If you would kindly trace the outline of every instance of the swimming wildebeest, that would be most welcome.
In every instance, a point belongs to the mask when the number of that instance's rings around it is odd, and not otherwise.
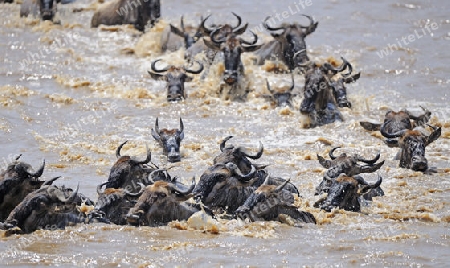
[[[143,32],[147,24],[149,23],[153,26],[160,17],[160,11],[161,7],[160,0],[112,0],[100,6],[95,12],[91,21],[91,27],[96,28],[101,24],[106,25],[110,25],[133,24],[136,29]]]
[[[303,99],[299,109],[303,116],[307,116],[309,122],[304,124],[307,127],[312,127],[335,122],[336,121],[342,121],[343,119],[341,114],[337,107],[338,103],[334,89],[330,80],[336,74],[344,71],[348,67],[352,65],[342,57],[343,62],[337,69],[327,62],[321,65],[311,62],[306,63],[298,66],[305,68],[305,84],[303,90]],[[351,74],[350,72],[342,75],[345,77]],[[345,96],[341,96],[342,99]]]
[[[315,207],[319,207],[324,210],[329,212],[335,208],[358,212],[360,211],[360,203],[359,199],[362,195],[366,194],[371,196],[369,192],[377,188],[381,185],[382,179],[379,175],[377,180],[374,184],[370,184],[364,180],[361,176],[354,176],[352,177],[341,174],[340,176],[334,179],[328,178],[325,176],[325,180],[330,180],[330,186],[327,196],[317,201],[314,205]]]
[[[274,39],[274,40],[263,45],[260,50],[255,53],[258,57],[256,64],[264,64],[265,60],[274,59],[282,60],[290,70],[294,70],[300,64],[309,61],[306,51],[306,47],[305,38],[317,28],[318,23],[313,20],[311,16],[303,15],[309,19],[310,23],[308,26],[304,26],[298,23],[284,23],[277,27],[271,27],[267,24],[271,18],[270,16],[265,19],[263,23],[264,27],[270,32]]]
[[[180,129],[165,129],[167,128],[159,129],[158,118],[156,118],[155,124],[155,128],[150,130],[153,137],[160,145],[163,149],[163,154],[167,156],[167,160],[170,162],[178,162],[181,160],[180,147],[181,142],[184,138],[184,127],[182,119],[180,118]]]
[[[122,148],[127,142],[126,140],[124,143],[120,144],[116,151],[116,155],[117,159],[116,163],[111,167],[110,174],[108,180],[106,184],[106,188],[125,188],[129,191],[134,193],[138,191],[139,183],[148,184],[148,175],[157,168],[155,165],[147,165],[151,160],[151,152],[147,149],[147,157],[143,160],[138,160],[132,157],[128,156],[122,156],[120,152]]]
[[[53,20],[54,17],[57,11],[57,3],[60,3],[60,1],[54,0],[25,0],[21,3],[20,10],[20,17],[26,17],[30,14],[37,16],[38,9],[39,11],[40,18],[43,20]]]
[[[237,216],[242,219],[248,219],[252,221],[270,221],[277,220],[282,221],[281,219],[282,215],[287,215],[297,222],[304,223],[317,223],[314,217],[310,212],[299,211],[297,207],[294,206],[294,197],[291,192],[283,189],[288,184],[289,180],[278,186],[272,185],[268,185],[267,182],[257,188],[248,198],[243,205],[239,207],[236,211]]]
[[[0,221],[5,220],[13,209],[30,193],[40,188],[45,182],[38,179],[43,173],[45,165],[45,160],[37,171],[34,171],[30,165],[19,161],[20,155],[14,160],[14,162],[8,165],[7,169],[0,174]]]
[[[39,189],[29,194],[21,203],[16,206],[2,225],[2,229],[15,231],[13,233],[30,233],[39,229],[63,229],[67,226],[70,226],[79,223],[87,222],[87,216],[76,208],[84,201],[88,200],[90,205],[94,204],[82,195],[78,193],[78,188],[74,191],[69,188],[50,185],[44,185]]]
[[[338,156],[334,156],[334,151],[341,147],[334,147],[329,153],[331,160],[326,160],[321,155],[317,155],[319,162],[323,167],[328,169],[325,173],[322,181],[316,189],[315,191],[315,195],[328,192],[333,180],[341,174],[351,177],[363,173],[372,173],[381,168],[385,161],[382,161],[376,164],[380,157],[379,153],[372,159],[366,159],[359,155],[358,154],[350,155],[343,153]],[[372,195],[376,193],[380,196],[385,194],[381,188],[377,188],[372,191]],[[360,165],[359,162],[365,163],[364,165]],[[368,195],[366,199],[369,199]]]
[[[156,68],[156,63],[160,61],[159,59],[152,62],[151,66],[152,72],[148,71],[152,78],[156,80],[161,79],[165,80],[167,83],[167,101],[171,102],[178,101],[186,98],[187,96],[185,93],[184,82],[191,82],[193,78],[187,75],[187,73],[194,74],[198,74],[202,72],[203,68],[203,64],[197,61],[199,68],[195,70],[196,69],[190,69],[186,67],[177,67],[173,65],[169,65],[165,68],[159,69]]]
[[[186,202],[192,195],[192,191],[195,186],[195,178],[193,178],[193,182],[190,187],[181,187],[172,183],[163,181],[158,181],[151,185],[146,187],[133,208],[131,208],[127,216],[128,223],[132,225],[147,226],[157,226],[164,225],[172,221],[177,220],[182,221],[186,220],[195,213],[202,210],[199,204]]]
[[[180,22],[180,26],[179,28],[171,24],[170,25],[170,33],[174,34],[179,37],[183,38],[184,45],[185,49],[189,49],[192,46],[202,37],[203,37],[203,33],[200,25],[196,27],[190,26],[185,26],[183,16],[181,16]],[[201,18],[201,22],[203,22],[203,18]]]
[[[389,138],[384,134],[390,135],[397,132],[405,130],[412,130],[416,127],[420,126],[424,126],[429,120],[431,116],[431,112],[425,108],[421,107],[424,112],[425,113],[419,116],[415,116],[406,110],[401,111],[397,112],[390,110],[385,114],[384,121],[382,124],[378,123],[374,123],[363,121],[360,122],[360,125],[365,129],[371,131],[380,131],[383,136],[387,138],[384,142],[390,147],[398,147],[398,138]]]
[[[349,100],[347,98],[347,90],[345,84],[348,84],[354,82],[360,78],[360,73],[357,73],[352,75],[352,66],[349,62],[347,66],[349,70],[347,74],[344,74],[340,77],[336,79],[331,78],[330,81],[329,86],[331,87],[334,97],[335,100],[339,107],[346,107],[351,108],[351,104]]]
[[[297,95],[298,94],[293,94],[292,92],[294,88],[294,80],[293,73],[291,76],[292,82],[290,87],[286,90],[274,90],[271,88],[269,83],[267,79],[266,80],[266,86],[270,94],[264,95],[263,96],[263,97],[268,99],[275,103],[277,107],[291,107],[292,109],[292,98],[296,97]]]

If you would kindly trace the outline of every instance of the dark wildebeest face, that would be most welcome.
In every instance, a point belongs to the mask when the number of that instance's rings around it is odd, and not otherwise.
[[[148,226],[155,226],[167,224],[169,222],[175,220],[187,220],[191,215],[200,210],[197,206],[183,202],[192,197],[192,192],[195,186],[195,178],[193,178],[192,184],[189,188],[163,181],[156,181],[153,185],[147,186],[142,194],[133,208],[131,208],[127,216],[127,222],[133,225]]]
[[[184,39],[185,48],[187,49],[189,48],[199,40],[203,35],[202,31],[201,30],[201,26],[195,27],[188,27],[190,26],[185,27],[183,19],[183,16],[181,16],[180,28],[178,28],[170,24],[171,32],[175,34]],[[203,18],[201,18],[201,22],[203,22]]]
[[[180,118],[180,129],[159,129],[158,118],[156,118],[155,126],[154,130],[152,127],[151,133],[155,140],[160,144],[163,149],[164,156],[165,154],[169,162],[179,162],[181,159],[180,148],[180,144],[184,137],[184,127],[182,119]]]
[[[417,171],[428,172],[428,162],[425,156],[425,148],[434,141],[438,139],[441,135],[441,128],[437,127],[429,126],[433,128],[433,132],[428,136],[424,135],[420,131],[416,130],[410,130],[406,129],[399,131],[395,133],[390,133],[382,132],[383,136],[391,139],[394,138],[400,138],[398,144],[401,150],[400,157],[400,167],[410,169]]]
[[[68,188],[51,185],[46,185],[41,188],[28,195],[10,214],[4,223],[5,229],[12,229],[16,227],[20,228],[20,233],[30,233],[39,229],[63,229],[67,226],[85,221],[85,215],[77,211],[77,205],[81,205],[80,198],[77,192],[79,190],[74,191]]]
[[[271,94],[269,95],[265,95],[263,96],[269,99],[270,99],[275,102],[277,107],[292,107],[291,99],[298,95],[297,94],[293,94],[292,92],[294,88],[294,78],[292,73],[291,77],[292,81],[292,84],[288,90],[282,91],[276,91],[272,90],[269,83],[267,79],[266,80],[266,86],[268,90]]]
[[[230,162],[225,164],[216,164],[212,166],[202,174],[198,183],[193,192],[195,199],[201,202],[212,209],[225,209],[229,213],[233,213],[241,205],[245,202],[245,201],[256,188],[253,185],[257,179],[256,175],[257,169],[252,165],[251,171],[247,174],[243,174],[236,164]]]
[[[294,197],[291,192],[283,189],[288,184],[289,180],[279,186],[269,185],[266,182],[253,192],[248,198],[243,205],[239,207],[236,211],[237,216],[242,219],[248,219],[252,221],[263,221],[282,220],[278,218],[282,214],[290,216],[294,220],[305,223],[317,223],[313,215],[307,212],[299,211],[294,205]]]
[[[44,20],[52,20],[55,14],[56,10],[56,3],[54,3],[54,0],[39,0],[39,5],[41,18]],[[52,6],[55,5],[55,8]]]
[[[229,85],[233,85],[237,83],[239,76],[244,76],[244,68],[241,59],[241,54],[244,52],[251,52],[259,49],[262,45],[255,45],[258,39],[257,35],[252,32],[254,40],[250,42],[246,41],[239,37],[235,34],[231,34],[227,37],[221,39],[217,39],[217,32],[219,32],[220,28],[211,33],[211,41],[204,40],[206,45],[210,48],[219,51],[223,52],[225,70],[223,76],[223,81]]]
[[[139,182],[146,184],[148,175],[150,172],[154,170],[154,167],[143,166],[151,161],[151,152],[147,149],[147,156],[145,160],[138,160],[129,156],[121,156],[120,152],[122,148],[127,142],[126,141],[117,148],[116,152],[117,162],[112,166],[108,180],[106,184],[106,188],[127,188],[128,191],[133,192],[137,192],[139,187]]]
[[[266,29],[270,31],[272,36],[281,43],[282,50],[283,56],[283,60],[290,70],[294,69],[300,64],[309,60],[306,52],[306,48],[305,37],[314,32],[319,22],[314,22],[313,18],[306,15],[302,15],[308,18],[310,22],[309,26],[304,26],[297,23],[291,24],[285,24],[285,23],[278,27],[269,27],[268,22],[271,18],[270,16],[265,19],[263,24]],[[282,30],[281,34],[275,32]]]
[[[20,156],[17,156],[16,161],[8,165],[7,169],[0,174],[0,222],[7,218],[10,212],[30,193],[40,188],[44,182],[39,180],[39,178],[43,173],[45,165],[45,160],[41,167],[35,172],[30,165],[19,161]]]
[[[234,136],[227,136],[220,144],[221,155],[220,154],[214,158],[214,164],[225,164],[230,162],[235,164],[243,173],[247,173],[251,170],[253,165],[248,158],[255,160],[260,158],[263,154],[264,148],[260,141],[259,146],[258,152],[254,155],[252,155],[245,150],[244,148],[240,147],[235,147],[232,145],[226,145],[226,142]]]
[[[321,155],[317,155],[319,162],[323,167],[328,169],[326,172],[323,180],[317,188],[316,187],[315,195],[318,195],[324,192],[328,192],[328,191],[331,186],[331,179],[337,178],[342,173],[350,177],[363,173],[371,173],[381,168],[385,161],[382,161],[376,164],[380,157],[379,153],[372,159],[366,159],[357,154],[350,156],[344,153],[338,156],[333,155],[334,151],[341,147],[334,147],[329,153],[331,160],[326,160]],[[360,165],[359,162],[365,163],[364,165]]]
[[[161,9],[160,0],[148,0],[146,1],[140,2],[141,5],[134,8],[138,8],[138,17],[135,24],[135,28],[138,30],[143,32],[145,30],[145,26],[150,22],[151,26],[152,26],[157,22],[161,15]]]
[[[324,210],[330,212],[334,208],[344,209],[345,210],[359,212],[360,210],[360,206],[359,197],[362,195],[367,193],[373,189],[377,188],[381,185],[382,179],[379,175],[378,180],[374,184],[370,184],[365,181],[362,177],[358,176],[351,177],[345,176],[340,176],[335,179],[328,178],[331,184],[327,197],[321,199],[314,204],[315,207],[319,207]]]
[[[157,80],[160,79],[164,79],[167,83],[167,101],[172,102],[180,101],[186,98],[184,83],[192,81],[192,77],[188,76],[187,73],[198,74],[202,72],[203,68],[203,64],[197,61],[200,67],[196,70],[183,67],[178,67],[171,65],[165,68],[161,69],[156,69],[156,63],[161,60],[156,60],[151,63],[151,68],[153,72],[148,71],[152,78]],[[160,74],[164,72],[166,74]]]

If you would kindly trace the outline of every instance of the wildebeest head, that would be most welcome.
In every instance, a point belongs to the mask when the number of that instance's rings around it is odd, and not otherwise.
[[[351,75],[352,71],[352,66],[349,62],[348,65],[349,70],[347,74],[343,74],[342,77],[341,77],[336,80],[330,82],[330,86],[334,94],[334,97],[339,107],[346,107],[351,108],[351,104],[348,100],[347,97],[347,93],[345,85],[346,84],[354,82],[360,78],[360,73],[355,74]]]
[[[259,49],[262,45],[256,45],[258,38],[256,34],[252,32],[254,39],[253,41],[248,41],[244,40],[233,33],[226,37],[219,39],[218,38],[216,33],[219,32],[220,28],[211,33],[211,41],[204,40],[206,45],[210,48],[222,52],[224,57],[224,64],[225,70],[223,76],[223,81],[229,85],[233,85],[238,81],[238,77],[243,75],[244,70],[243,65],[241,59],[241,54],[245,52],[251,52]]]
[[[156,63],[161,60],[159,59],[152,62],[151,67],[153,72],[147,71],[153,79],[164,79],[167,83],[167,101],[171,102],[178,101],[186,98],[184,83],[192,81],[192,77],[188,76],[187,73],[193,74],[197,74],[201,73],[204,67],[203,64],[197,61],[199,67],[197,70],[184,67],[178,67],[170,65],[165,68],[161,69],[156,69]]]
[[[183,202],[192,197],[192,192],[195,186],[195,179],[193,177],[191,187],[181,187],[172,183],[163,181],[158,181],[151,185],[147,186],[142,194],[133,208],[131,208],[127,216],[128,223],[135,225],[145,225],[154,226],[164,224],[174,220],[186,220],[195,212],[187,206],[183,206]]]
[[[54,3],[54,0],[39,0],[39,5],[41,18],[44,20],[52,20],[55,14],[56,10],[56,3]],[[55,4],[55,8],[54,6]]]
[[[278,27],[269,27],[268,22],[271,18],[270,16],[266,17],[263,24],[266,29],[270,31],[272,36],[281,43],[284,61],[289,68],[291,70],[295,69],[299,64],[309,60],[309,59],[306,53],[306,48],[305,37],[315,31],[315,30],[319,22],[314,22],[311,16],[303,15],[309,19],[310,23],[308,26],[304,26],[298,23],[294,23],[290,24],[284,23]],[[276,33],[281,30],[281,33]]]
[[[43,173],[45,165],[45,160],[37,171],[34,171],[30,165],[19,161],[20,156],[18,156],[13,163],[9,164],[6,170],[0,174],[0,221],[3,221],[16,206],[30,193],[40,188],[45,182],[38,179]]]
[[[205,27],[205,22],[209,19],[211,15],[210,15],[203,19],[199,27],[199,31],[203,33],[204,36],[209,36],[213,35],[215,39],[216,38],[221,39],[228,37],[228,36],[233,34],[235,35],[239,35],[245,32],[248,26],[248,23],[241,27],[241,23],[242,21],[241,17],[236,14],[233,11],[232,14],[236,17],[238,21],[236,26],[231,26],[230,24],[218,25],[214,25],[211,29],[206,26]]]
[[[327,192],[331,186],[330,180],[325,178],[337,178],[340,174],[344,174],[350,177],[357,175],[361,173],[371,173],[381,168],[385,161],[382,161],[376,164],[380,157],[380,152],[372,159],[366,159],[361,156],[357,154],[350,156],[345,153],[343,153],[338,156],[334,156],[334,151],[341,147],[334,147],[329,153],[331,160],[326,160],[321,155],[317,155],[319,162],[323,167],[328,169],[326,172],[323,180],[317,188],[315,194],[317,195],[323,192]],[[359,162],[365,163],[362,166]]]
[[[433,128],[433,132],[428,136],[424,135],[420,131],[416,130],[410,130],[406,129],[393,133],[387,133],[383,131],[381,133],[386,137],[391,139],[400,137],[398,144],[401,150],[400,159],[400,167],[410,169],[417,171],[428,172],[428,162],[425,156],[425,148],[434,141],[438,139],[441,135],[441,128],[437,127],[429,126]]]
[[[257,171],[253,164],[249,173],[243,174],[236,164],[229,162],[224,164],[223,163],[215,164],[203,173],[198,183],[193,192],[196,200],[201,201],[207,206],[213,209],[227,209],[228,213],[233,213],[239,206],[243,204],[250,194],[254,191],[255,187],[253,185],[257,179],[256,177]]]
[[[138,8],[138,17],[135,24],[135,28],[138,30],[143,32],[145,30],[145,26],[150,22],[151,26],[152,26],[157,22],[161,15],[161,9],[160,0],[148,0],[142,2],[144,3],[138,2],[143,5],[135,8]]]
[[[85,215],[77,211],[77,205],[81,205],[80,198],[78,192],[78,187],[74,192],[71,188],[60,187],[52,185],[44,185],[44,186],[30,194],[18,205],[14,209],[5,221],[5,226],[9,229],[15,227],[19,227],[23,233],[30,233],[38,229],[63,229],[69,225],[85,221]]]
[[[128,141],[126,141],[117,148],[116,152],[117,162],[112,166],[106,187],[107,188],[129,188],[127,189],[135,193],[139,182],[144,183],[146,182],[148,174],[153,171],[154,167],[143,166],[151,161],[151,152],[147,149],[147,157],[143,160],[139,160],[129,156],[122,156],[120,152],[122,148]]]
[[[366,182],[363,178],[359,176],[355,176],[351,177],[343,175],[335,179],[327,177],[326,179],[330,180],[331,186],[328,193],[327,197],[322,199],[318,201],[314,204],[315,207],[319,207],[324,210],[330,212],[333,208],[337,208],[356,212],[360,211],[360,206],[359,197],[364,194],[372,190],[377,188],[381,185],[382,179],[379,175],[377,180],[374,184],[370,184]]]
[[[244,148],[240,147],[236,147],[232,145],[226,145],[226,142],[234,136],[228,136],[220,143],[220,147],[221,153],[214,158],[214,164],[225,164],[230,162],[236,164],[243,173],[247,173],[251,170],[253,165],[248,158],[255,160],[260,158],[263,154],[264,148],[260,141],[259,146],[258,152],[254,155],[250,154]]]
[[[181,16],[180,23],[180,28],[177,28],[177,27],[170,24],[171,32],[175,34],[184,39],[185,48],[187,49],[190,47],[200,39],[203,35],[201,28],[201,26],[195,27],[188,27],[190,26],[185,27],[184,23],[183,16]],[[203,23],[203,18],[201,18],[201,22]]]
[[[180,129],[165,129],[167,128],[159,129],[158,118],[156,118],[155,126],[154,130],[152,127],[151,133],[154,138],[160,145],[163,149],[163,153],[167,156],[169,162],[177,162],[181,160],[180,149],[180,144],[184,137],[184,127],[182,119],[180,118]]]
[[[291,99],[298,95],[297,94],[293,94],[292,92],[294,88],[294,78],[292,73],[291,77],[292,81],[292,85],[287,90],[281,91],[282,90],[276,91],[272,90],[269,83],[267,79],[266,80],[266,86],[268,90],[271,94],[269,95],[264,95],[264,97],[268,98],[274,101],[275,102],[277,107],[292,107]]]

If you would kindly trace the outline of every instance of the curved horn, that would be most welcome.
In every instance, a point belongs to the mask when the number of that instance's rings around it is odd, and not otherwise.
[[[220,28],[218,28],[214,30],[210,35],[211,41],[214,41],[212,42],[219,46],[222,43],[226,41],[226,37],[221,38],[223,39],[217,40],[215,37],[217,32],[220,31]]]
[[[292,92],[294,88],[295,84],[293,71],[292,73],[291,71],[291,80],[292,84],[289,90],[289,92]]]
[[[363,193],[367,191],[368,190],[376,188],[380,186],[382,182],[382,178],[378,173],[378,178],[376,182],[372,184],[368,184],[366,181],[366,184],[360,189],[360,193]]]
[[[211,14],[209,15],[201,21],[201,24],[200,22],[199,28],[204,34],[210,36],[213,31],[213,29],[210,29],[205,26],[205,23],[211,15]]]
[[[16,156],[15,161],[18,161],[22,155],[23,154],[18,154],[20,155]]]
[[[45,166],[45,159],[44,159],[42,164],[38,170],[36,172],[32,173],[29,169],[27,170],[26,171],[29,176],[33,177],[37,177],[37,178],[41,176],[42,176]]]
[[[341,75],[345,78],[351,75],[351,74],[353,70],[353,68],[350,62],[347,62],[348,70],[349,71],[345,74],[343,74]]]
[[[233,26],[233,31],[237,29],[239,27],[240,27],[242,21],[241,17],[236,14],[237,13],[232,12],[232,14],[236,17],[238,21],[236,26],[234,28]]]
[[[224,151],[226,142],[234,136],[229,136],[224,139],[223,140],[220,144],[220,149],[222,153]]]
[[[102,187],[107,184],[109,183],[107,182],[105,182],[97,186],[96,190],[98,195],[104,194],[104,191],[102,191]]]
[[[64,203],[71,202],[73,202],[77,196],[79,188],[79,184],[78,184],[76,189],[69,197],[65,197],[63,191],[58,188],[55,187],[56,193],[53,192],[54,196],[56,196],[58,199],[59,200]],[[49,192],[50,188],[46,190]]]
[[[183,15],[182,17],[181,15],[180,22],[180,26],[182,31],[185,32],[184,21]]]
[[[146,164],[150,162],[151,160],[151,151],[149,149],[147,143],[146,146],[146,152],[147,154],[146,159],[142,160],[131,159],[132,162],[137,165],[142,164]]]
[[[159,135],[160,132],[159,127],[158,118],[157,116],[155,123],[155,132]]]
[[[266,77],[266,86],[269,92],[273,95],[275,93],[271,88],[268,80]]]
[[[157,69],[156,67],[156,63],[162,60],[160,59],[153,61],[151,65],[152,72],[153,71],[157,73],[159,73],[166,72],[170,67],[171,66],[167,66],[166,68],[161,69]]]
[[[369,160],[365,159],[360,156],[357,157],[357,160],[368,164],[373,164],[379,160],[380,156],[380,152],[378,152],[376,156],[375,157],[375,158]]]
[[[119,146],[116,150],[116,156],[117,158],[121,157],[120,152],[122,148],[128,141],[127,139],[126,141],[119,145]]]
[[[193,74],[198,74],[202,72],[204,68],[204,65],[199,61],[195,60],[195,62],[197,62],[199,66],[199,69],[195,70],[183,68],[186,72]]]
[[[263,145],[260,140],[259,145],[259,149],[256,155],[250,155],[244,151],[242,151],[243,155],[247,157],[256,160],[254,159],[258,159],[262,156],[264,149]]]
[[[384,127],[384,125],[380,128],[380,132],[384,137],[389,138],[395,138],[400,137],[404,135],[408,129],[401,130],[394,133],[387,133]]]
[[[336,156],[333,155],[335,150],[339,148],[342,148],[340,147],[334,147],[329,153],[329,155],[332,160],[336,159]]]
[[[155,180],[154,182],[153,178],[156,173],[167,171],[165,170],[167,169],[160,168],[156,169],[153,171],[148,175],[148,179],[150,184],[154,184]]]
[[[308,15],[302,14],[299,15],[304,16],[308,18],[310,22],[310,25],[308,26],[304,26],[299,24],[301,28],[309,28],[314,25],[314,21],[312,17]]]
[[[254,165],[251,165],[251,171],[247,174],[242,174],[241,170],[237,167],[237,165],[231,162],[228,162],[228,163],[224,165],[231,171],[234,171],[239,177],[238,179],[241,181],[247,182],[251,179],[255,177],[254,176],[257,171]]]
[[[192,179],[192,181],[191,186],[187,189],[181,189],[176,185],[172,183],[169,183],[168,185],[172,190],[177,192],[184,196],[187,195],[191,194],[194,189],[196,185],[195,180],[195,175]]]
[[[136,193],[132,193],[125,189],[124,191],[126,195],[133,197],[137,197],[141,195],[145,190],[146,186],[142,183],[140,182],[136,183],[140,186],[140,191]]]
[[[43,185],[43,186],[46,185],[53,185],[51,184],[62,176],[58,176],[56,177],[55,177],[44,182]]]
[[[339,67],[335,68],[330,64],[325,65],[323,66],[327,66],[327,69],[337,73],[338,72],[342,72],[346,67],[349,63],[345,58],[341,57],[341,58],[343,62]]]
[[[270,27],[267,23],[267,22],[271,17],[272,16],[267,16],[264,21],[263,24],[263,25],[267,30],[272,31],[277,31],[282,29],[285,30],[285,28],[281,26],[279,27]]]
[[[248,45],[254,45],[256,44],[258,40],[258,36],[252,31],[249,31],[252,33],[254,40],[250,42],[242,39],[243,38],[239,38],[240,43]]]
[[[182,120],[180,116],[180,132],[183,133],[184,131],[184,125]]]
[[[275,192],[277,192],[281,190],[290,182],[290,178],[287,180],[282,184],[278,186],[275,190]]]

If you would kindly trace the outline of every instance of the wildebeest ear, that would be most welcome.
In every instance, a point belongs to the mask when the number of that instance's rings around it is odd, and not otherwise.
[[[381,127],[381,124],[367,122],[365,121],[361,121],[360,124],[360,126],[364,128],[365,130],[372,131],[379,131]]]
[[[185,77],[185,82],[190,82],[194,79],[192,77],[188,76]]]
[[[147,72],[151,75],[152,79],[157,80],[162,80],[166,81],[166,76],[162,74],[157,74],[149,71]]]
[[[220,50],[220,46],[217,44],[207,39],[202,39],[204,40],[204,44],[209,48],[215,50]]]
[[[252,52],[259,49],[262,45],[251,45],[249,46],[242,46],[243,51],[246,52]]]
[[[151,131],[151,133],[155,140],[159,142],[161,139],[160,135],[152,128]]]
[[[184,34],[180,29],[176,27],[171,24],[170,25],[170,31],[175,34],[179,36],[180,37],[184,38]]]

